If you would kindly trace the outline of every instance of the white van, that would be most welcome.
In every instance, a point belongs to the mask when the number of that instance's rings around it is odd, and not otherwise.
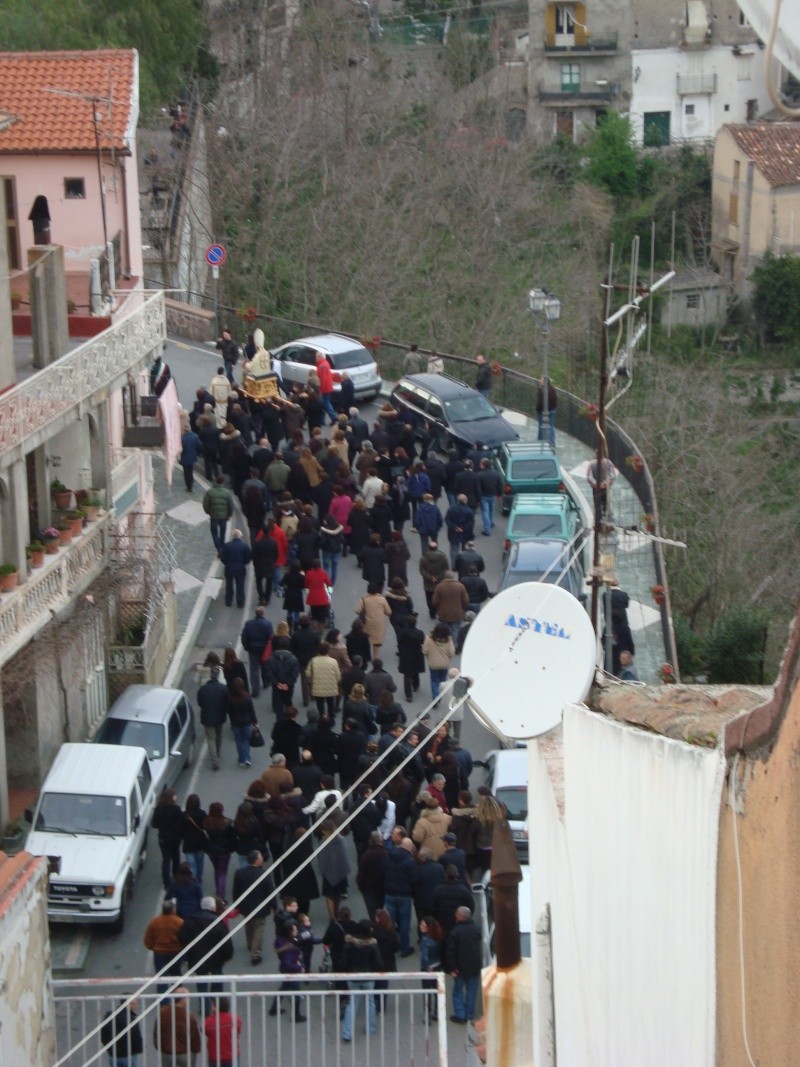
[[[489,751],[483,761],[477,761],[477,765],[485,768],[485,784],[490,788],[496,799],[504,804],[508,811],[508,823],[522,863],[528,863],[528,759],[527,746]]]
[[[34,855],[48,856],[50,864],[47,917],[54,922],[108,924],[116,931],[123,929],[126,903],[132,891],[136,872],[145,858],[148,829],[157,798],[147,754],[143,748],[82,743],[64,743],[45,780],[34,812],[25,848]]]

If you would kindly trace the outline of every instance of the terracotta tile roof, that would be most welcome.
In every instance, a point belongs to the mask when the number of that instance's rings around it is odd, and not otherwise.
[[[724,127],[732,135],[743,152],[752,160],[771,186],[780,187],[800,183],[800,122],[776,122],[747,125],[737,125],[731,124]]]
[[[0,154],[95,151],[95,135],[92,102],[81,97],[89,96],[111,101],[96,104],[94,110],[101,116],[99,124],[101,148],[127,152],[125,136],[138,104],[138,58],[135,50],[107,50],[71,52],[0,52],[0,110],[18,118],[6,129],[0,128]],[[76,96],[61,95],[66,92]]]

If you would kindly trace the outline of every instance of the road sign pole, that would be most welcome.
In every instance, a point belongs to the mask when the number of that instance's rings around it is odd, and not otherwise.
[[[219,303],[219,266],[212,266],[213,294],[217,337],[221,336],[221,327]]]

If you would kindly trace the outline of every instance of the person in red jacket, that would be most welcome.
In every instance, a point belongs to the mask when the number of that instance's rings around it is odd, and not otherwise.
[[[226,997],[211,998],[211,1014],[205,1019],[204,1028],[208,1049],[208,1067],[232,1067],[240,1061],[239,1036],[243,1026],[241,1016],[231,1014],[230,998]]]
[[[316,351],[316,373],[320,381],[321,402],[330,419],[331,425],[337,424],[337,416],[332,403],[334,389],[333,372],[330,364],[322,351]]]
[[[288,563],[288,541],[285,533],[281,526],[271,518],[266,525],[266,535],[276,542],[277,548],[273,579],[273,590],[280,595],[283,569]]]
[[[314,559],[306,572],[305,579],[305,585],[307,592],[306,602],[312,619],[319,623],[325,623],[328,617],[330,608],[330,598],[328,590],[331,583],[329,575],[322,567],[319,559]]]

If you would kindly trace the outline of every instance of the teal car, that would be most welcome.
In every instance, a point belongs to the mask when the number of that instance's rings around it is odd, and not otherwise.
[[[504,559],[508,553],[511,545],[520,541],[542,539],[572,541],[583,529],[580,513],[569,495],[565,493],[534,493],[516,495],[513,499],[508,520],[504,548]]]
[[[549,443],[538,442],[510,442],[503,444],[495,455],[494,462],[504,482],[502,505],[502,514],[509,514],[515,496],[522,493],[564,493],[566,489],[562,471],[558,460]]]

